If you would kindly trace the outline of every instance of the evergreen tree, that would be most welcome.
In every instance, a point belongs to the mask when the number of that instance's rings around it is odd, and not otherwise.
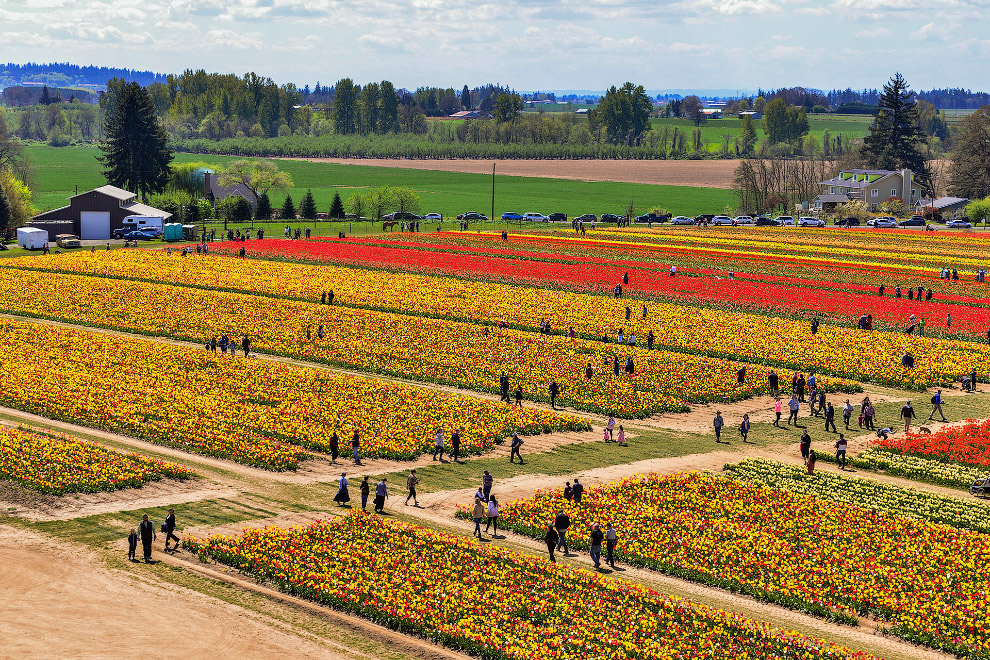
[[[2,185],[0,185],[0,239],[5,238],[9,234],[13,224],[13,210]]]
[[[461,92],[461,103],[462,107],[466,110],[471,110],[472,106],[470,90],[465,84]]]
[[[173,154],[168,148],[166,132],[158,120],[149,94],[136,82],[119,85],[104,121],[105,140],[99,145],[103,153],[98,159],[104,166],[103,174],[109,184],[139,193],[144,199],[149,194],[163,192],[166,186]]]
[[[255,212],[255,219],[260,220],[269,220],[272,214],[272,205],[266,191],[259,196]]]
[[[291,195],[287,195],[282,207],[281,208],[281,218],[288,221],[292,221],[296,220],[296,209],[291,197]]]
[[[345,211],[339,192],[335,192],[328,216],[330,219],[344,219],[345,215]]]
[[[870,168],[889,170],[910,169],[918,176],[924,187],[928,189],[930,176],[923,150],[925,139],[919,126],[918,113],[913,93],[909,88],[903,76],[898,72],[883,88],[869,133],[864,139],[861,153]]]
[[[741,125],[739,142],[741,153],[747,156],[753,153],[757,140],[757,134],[755,124],[752,115],[744,115],[741,121]]]
[[[299,208],[299,214],[302,219],[316,219],[317,215],[317,208],[311,190],[308,190],[301,202]]]
[[[44,105],[49,105],[52,101],[47,85],[43,86],[41,95],[39,100],[39,104]]]
[[[357,129],[358,111],[358,97],[360,93],[360,87],[355,85],[350,78],[345,78],[336,82],[331,116],[336,133],[345,135],[355,133]]]
[[[238,195],[233,205],[231,219],[236,222],[246,222],[250,221],[252,213],[251,204],[244,198]]]
[[[386,134],[396,130],[398,121],[398,109],[399,101],[393,84],[386,80],[381,82],[381,94],[378,132],[382,134]]]
[[[194,201],[185,206],[185,219],[188,224],[198,224],[201,219],[200,208],[198,202]]]

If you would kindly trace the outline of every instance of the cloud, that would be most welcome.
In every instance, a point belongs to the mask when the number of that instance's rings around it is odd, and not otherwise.
[[[50,35],[56,38],[68,39],[85,42],[109,43],[142,44],[155,42],[153,36],[147,32],[125,32],[112,25],[76,23],[53,23],[45,28]]]
[[[214,48],[236,50],[240,51],[258,48],[258,45],[264,41],[263,35],[259,33],[241,33],[228,29],[213,29],[206,33],[204,41],[209,44]]]
[[[959,26],[954,24],[941,22],[937,23],[933,22],[929,22],[922,26],[917,30],[911,34],[912,38],[919,41],[925,41],[944,42],[954,40],[955,35],[959,35]]]
[[[891,36],[891,32],[888,28],[879,27],[859,31],[855,33],[855,36],[860,39],[868,39],[887,38]]]

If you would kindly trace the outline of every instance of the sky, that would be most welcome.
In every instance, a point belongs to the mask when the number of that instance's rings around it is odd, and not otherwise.
[[[897,70],[904,74],[912,88],[955,87],[990,90],[990,0],[591,0],[80,0],[0,0],[0,60],[15,62],[63,61],[175,73],[191,68],[242,75],[250,70],[281,83],[330,84],[345,76],[360,84],[388,78],[398,87],[478,85],[496,81],[518,90],[597,90],[631,81],[651,89],[758,89],[801,85],[817,89],[879,87]]]

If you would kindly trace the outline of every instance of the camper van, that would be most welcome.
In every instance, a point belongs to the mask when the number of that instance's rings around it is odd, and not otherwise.
[[[132,215],[124,218],[123,223],[124,233],[137,230],[153,232],[159,235],[163,233],[164,218],[160,216],[148,216]]]

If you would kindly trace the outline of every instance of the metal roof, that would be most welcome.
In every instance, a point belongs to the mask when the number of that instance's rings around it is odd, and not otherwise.
[[[136,198],[136,194],[111,185],[105,185],[94,189],[94,191],[120,200],[125,201]]]

